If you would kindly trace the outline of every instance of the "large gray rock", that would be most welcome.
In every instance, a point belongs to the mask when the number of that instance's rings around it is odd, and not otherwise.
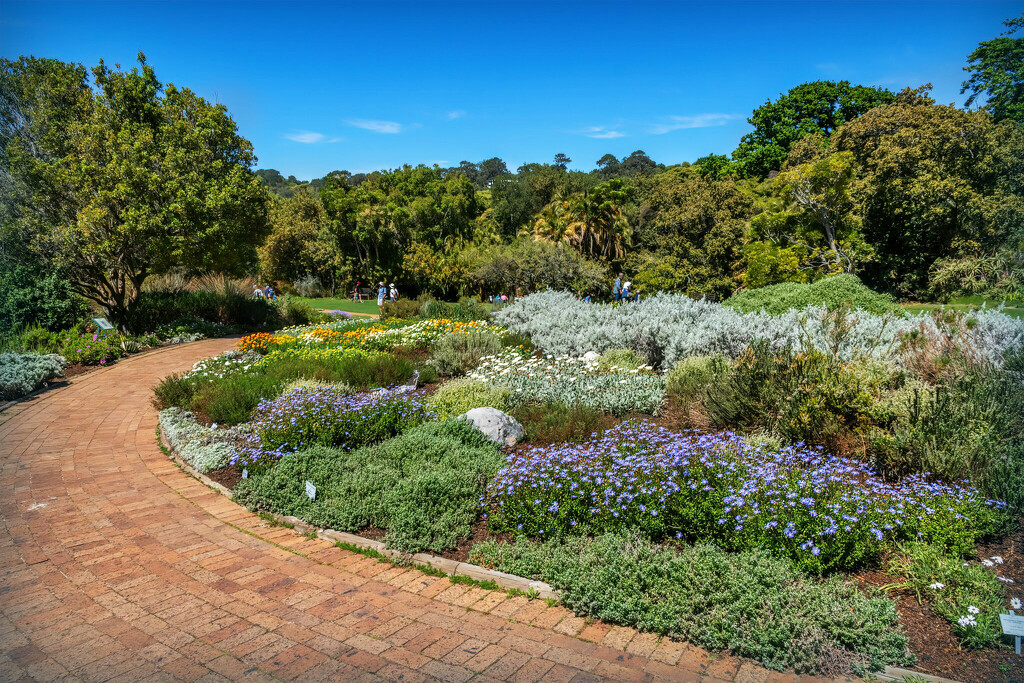
[[[472,409],[458,417],[461,419],[465,419],[486,435],[494,443],[505,446],[512,446],[525,436],[525,430],[517,420],[497,409],[490,407],[481,407]]]

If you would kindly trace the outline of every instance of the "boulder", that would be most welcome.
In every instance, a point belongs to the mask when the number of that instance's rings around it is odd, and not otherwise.
[[[493,442],[502,446],[512,446],[525,436],[525,431],[521,424],[512,417],[497,409],[490,407],[482,407],[472,409],[458,417],[461,419],[465,419],[486,435]]]
[[[594,351],[588,351],[582,356],[583,360],[589,363],[596,362],[601,355]]]

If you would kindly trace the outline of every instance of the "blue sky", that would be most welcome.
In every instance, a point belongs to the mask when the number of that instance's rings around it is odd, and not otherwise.
[[[925,2],[398,2],[24,2],[5,0],[0,5],[0,56],[31,54],[94,65],[100,58],[129,67],[141,48],[162,78],[226,105],[259,156],[259,166],[306,179],[337,169],[364,171],[415,163],[450,165],[499,155],[513,168],[528,161],[549,161],[557,151],[570,155],[574,168],[589,169],[607,151],[621,157],[638,148],[664,164],[690,161],[709,153],[729,153],[749,127],[745,119],[753,108],[804,81],[830,78],[897,89],[932,82],[938,101],[964,103],[959,91],[968,52],[1003,30],[1002,20],[1021,13],[1021,1]]]

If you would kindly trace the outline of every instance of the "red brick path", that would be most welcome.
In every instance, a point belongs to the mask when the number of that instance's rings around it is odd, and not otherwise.
[[[559,606],[460,585],[410,569],[397,568],[266,523],[183,473],[159,449],[155,439],[156,413],[150,404],[152,386],[162,377],[230,347],[232,340],[208,340],[130,358],[0,412],[0,680],[125,681],[323,680],[562,681],[618,680],[793,681],[732,657],[714,657],[697,648],[624,628],[585,622]]]

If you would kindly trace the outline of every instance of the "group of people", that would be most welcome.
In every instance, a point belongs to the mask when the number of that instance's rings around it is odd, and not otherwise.
[[[394,282],[387,285],[382,280],[377,287],[377,300],[378,306],[382,306],[385,301],[389,301],[393,302],[398,300],[399,294]],[[370,289],[369,283],[365,288],[360,281],[357,281],[351,292],[351,301],[360,301],[364,299],[363,289]]]
[[[613,302],[627,301],[639,301],[639,294],[633,289],[632,282],[628,280],[623,283],[624,274],[620,272],[613,284],[612,291]]]
[[[252,294],[253,298],[265,298],[269,300],[274,300],[277,298],[276,293],[272,287],[268,284],[261,289],[258,284],[254,284]]]

